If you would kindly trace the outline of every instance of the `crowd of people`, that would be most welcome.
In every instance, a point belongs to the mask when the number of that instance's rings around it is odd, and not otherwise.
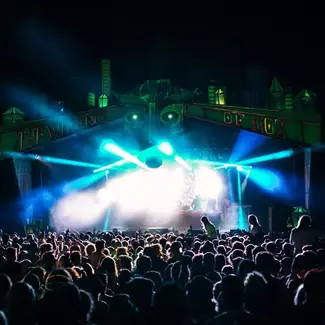
[[[202,218],[203,231],[197,234],[190,229],[187,233],[142,233],[92,232],[78,233],[69,230],[63,233],[38,232],[34,234],[2,234],[1,241],[0,280],[0,324],[25,325],[128,324],[200,324],[204,325],[223,324],[274,324],[291,322],[296,325],[309,323],[325,325],[325,251],[308,215],[301,217],[296,228],[292,230],[290,236],[264,234],[256,216],[252,215],[248,219],[251,228],[249,232],[239,231],[220,234],[206,216]]]

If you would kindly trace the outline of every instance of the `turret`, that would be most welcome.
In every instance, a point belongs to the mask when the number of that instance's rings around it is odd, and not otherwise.
[[[217,87],[215,94],[215,104],[220,105],[225,105],[226,103],[226,88],[224,87]]]
[[[270,108],[274,110],[283,110],[284,106],[284,97],[283,90],[277,78],[275,76],[272,80],[271,86],[270,89],[270,98],[269,102],[270,104]]]
[[[5,125],[13,125],[18,124],[24,122],[25,116],[25,114],[17,108],[15,107],[11,107],[3,113],[2,114],[2,124]]]
[[[286,89],[284,97],[284,110],[290,112],[294,111],[293,110],[293,95],[292,90],[293,89],[290,88]]]
[[[99,106],[104,108],[108,106],[111,101],[111,77],[110,60],[102,60],[101,62],[101,66],[102,86],[102,94],[100,95],[98,104]]]
[[[226,104],[226,91],[225,87],[219,87],[216,85],[214,80],[212,80],[209,85],[208,88],[208,100],[209,104],[224,105]]]
[[[315,112],[316,94],[309,90],[305,89],[302,89],[297,95],[294,102],[296,111],[300,112],[313,113]]]
[[[215,93],[217,88],[215,84],[215,81],[213,80],[211,80],[209,85],[208,88],[208,103],[211,104],[215,104]]]
[[[94,93],[90,92],[88,94],[88,107],[92,108],[96,106],[96,97]]]

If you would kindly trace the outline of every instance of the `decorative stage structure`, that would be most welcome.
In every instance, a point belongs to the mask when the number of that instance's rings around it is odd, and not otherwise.
[[[102,60],[102,93],[98,96],[93,93],[88,93],[88,102],[82,110],[74,114],[73,120],[68,124],[59,115],[40,120],[26,121],[24,113],[15,107],[8,109],[3,115],[0,130],[0,153],[2,157],[4,151],[17,151],[24,152],[34,148],[65,137],[87,128],[93,127],[119,119],[124,119],[125,130],[144,129],[149,133],[161,128],[171,136],[182,129],[182,119],[196,119],[221,125],[249,131],[292,142],[294,146],[309,147],[321,144],[321,119],[315,108],[316,95],[312,91],[304,90],[295,95],[290,91],[284,91],[278,80],[274,78],[270,87],[268,108],[256,108],[236,106],[232,106],[228,104],[226,87],[216,85],[213,80],[208,86],[206,96],[197,90],[191,91],[176,87],[170,80],[149,80],[126,94],[120,95],[113,91],[111,85],[110,60]],[[29,163],[24,160],[24,167],[16,161],[16,173],[22,193],[31,188],[31,177],[27,175],[32,169],[25,165]],[[308,210],[310,180],[311,150],[305,150],[306,207]]]

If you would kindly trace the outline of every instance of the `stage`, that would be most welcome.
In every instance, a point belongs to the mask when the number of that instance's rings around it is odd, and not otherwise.
[[[181,232],[186,231],[191,226],[194,231],[202,230],[201,219],[202,215],[207,215],[213,224],[222,232],[238,229],[239,221],[239,209],[238,204],[233,203],[228,206],[223,206],[222,210],[217,210],[207,213],[203,211],[193,210],[182,210],[176,211],[172,214],[168,215],[161,214],[160,216],[154,215],[154,216],[144,212],[142,213],[123,215],[117,210],[111,210],[106,216],[105,223],[101,222],[100,228],[105,228],[110,230],[115,229],[122,231],[136,231],[138,230],[147,231],[151,229],[160,229],[177,230]],[[241,207],[242,209],[244,220],[245,229],[248,229],[247,220],[247,216],[252,212],[252,206],[246,205]]]
[[[247,209],[241,212],[242,208],[238,202],[233,202],[229,198],[233,196],[233,187],[227,186],[231,180],[230,171],[226,168],[215,168],[199,163],[190,168],[180,168],[178,163],[168,162],[159,168],[146,170],[142,169],[121,173],[116,175],[106,174],[106,178],[96,185],[80,191],[73,191],[65,193],[60,199],[56,200],[50,211],[51,226],[58,231],[63,231],[69,228],[80,231],[96,229],[102,231],[108,231],[114,229],[132,230],[161,228],[168,229],[187,230],[190,226],[197,231],[202,229],[200,220],[203,215],[207,215],[218,229],[237,229],[239,224],[243,226],[244,220],[252,209]],[[231,168],[236,179],[239,172],[237,168]],[[244,171],[244,176],[248,173]]]
[[[146,213],[134,214],[130,214],[126,216],[117,212],[111,211],[108,224],[110,229],[126,229],[130,230],[149,229],[161,228],[168,229],[176,229],[180,231],[187,230],[191,225],[193,229],[198,230],[202,229],[200,219],[204,212],[196,211],[179,211],[175,212],[171,215],[164,215],[164,214],[152,216]]]

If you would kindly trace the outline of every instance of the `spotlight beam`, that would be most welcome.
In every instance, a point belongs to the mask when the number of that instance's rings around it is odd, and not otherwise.
[[[127,163],[129,163],[129,161],[125,159],[121,159],[123,160],[120,160],[116,162],[102,167],[94,170],[93,169],[93,173],[96,173],[108,170],[114,168],[119,167]]]
[[[294,153],[295,152],[291,149],[287,150],[270,154],[245,160],[239,162],[237,163],[242,165],[245,164],[254,164],[262,162],[266,162],[266,161],[282,159],[287,158],[293,155]]]
[[[54,157],[47,156],[43,156],[32,154],[25,154],[17,152],[11,152],[7,151],[9,152],[4,152],[4,155],[8,157],[29,160],[37,160],[44,163],[60,164],[63,165],[80,167],[91,168],[97,168],[101,166],[97,164],[96,164],[73,160]]]
[[[117,145],[113,143],[107,143],[104,147],[105,150],[108,151],[113,154],[122,158],[123,158],[129,162],[133,163],[145,169],[148,169],[148,167],[141,161],[135,156],[126,151]]]

